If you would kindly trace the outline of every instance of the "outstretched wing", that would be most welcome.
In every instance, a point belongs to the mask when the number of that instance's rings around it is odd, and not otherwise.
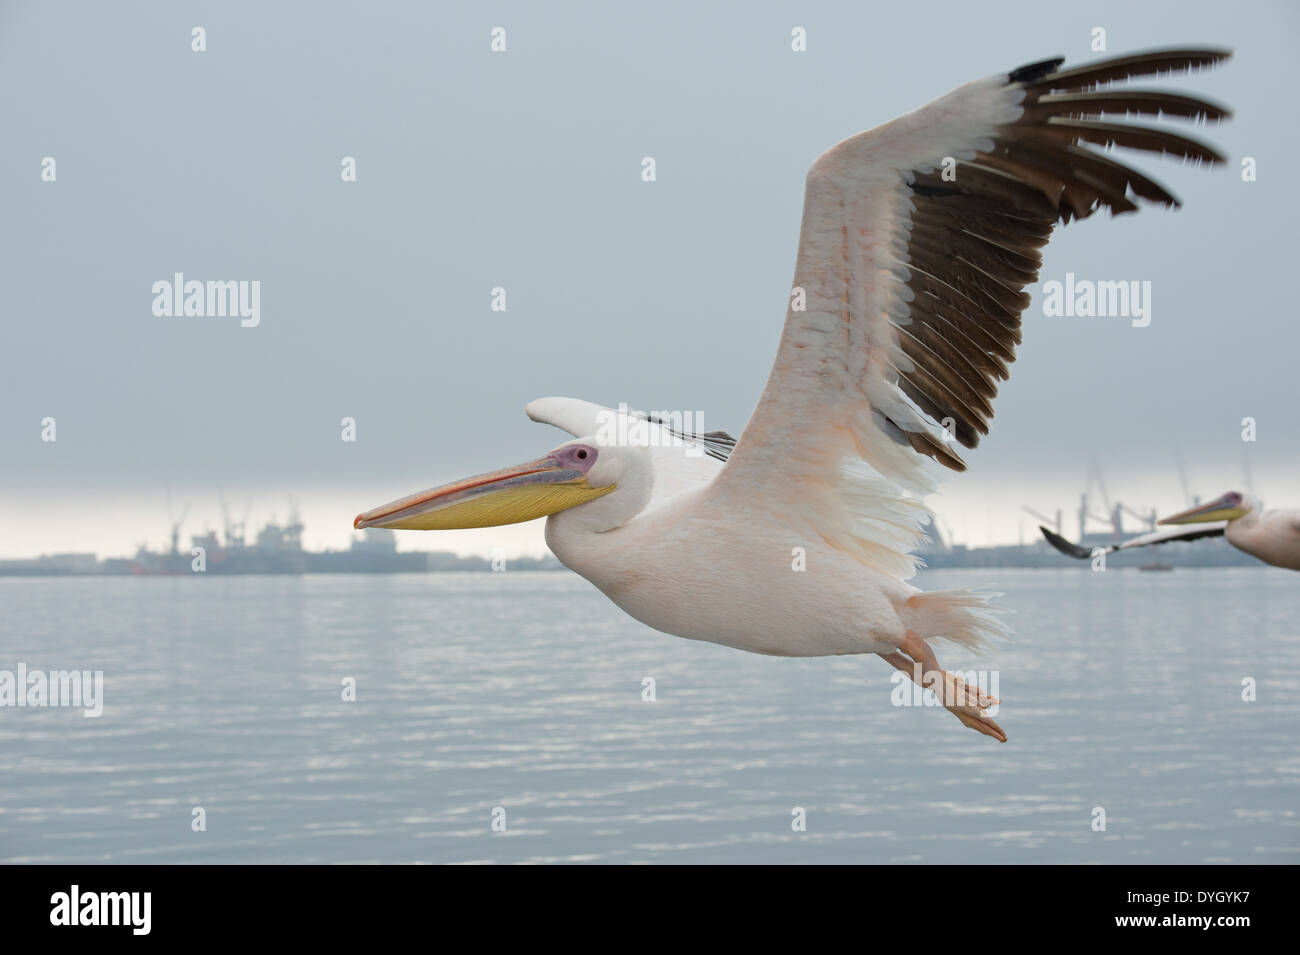
[[[681,491],[706,484],[718,475],[736,443],[735,439],[725,432],[713,431],[697,434],[674,427],[670,419],[632,411],[611,409],[591,402],[571,398],[552,397],[534,400],[525,410],[532,420],[553,425],[577,437],[599,437],[606,434],[649,446],[654,473],[654,481],[650,508]]]
[[[935,485],[921,464],[926,456],[953,470],[965,469],[954,445],[973,448],[989,429],[998,380],[1005,379],[1021,338],[1020,319],[1054,225],[1105,210],[1133,212],[1141,199],[1175,207],[1179,201],[1160,184],[1087,145],[1128,147],[1213,163],[1224,161],[1214,148],[1174,132],[1106,119],[1130,113],[1216,120],[1229,115],[1221,106],[1186,96],[1109,85],[1128,78],[1211,66],[1230,55],[1217,49],[1149,52],[1064,71],[1054,59],[966,85],[912,113],[844,141],[819,157],[809,170],[792,298],[775,363],[759,404],[714,490],[789,509],[795,497],[823,539],[898,577],[910,576],[924,509],[900,498],[899,487],[923,494]]]
[[[1136,536],[1118,544],[1097,548],[1105,554],[1128,549],[1161,544],[1177,541],[1191,541],[1204,538],[1224,535],[1227,521],[1179,526]],[[1040,530],[1050,545],[1063,554],[1079,559],[1087,559],[1093,556],[1093,549],[1073,543],[1040,524]]]

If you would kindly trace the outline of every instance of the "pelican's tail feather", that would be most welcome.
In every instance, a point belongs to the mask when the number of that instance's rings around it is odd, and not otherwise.
[[[901,608],[900,617],[906,628],[926,639],[943,639],[977,653],[988,653],[998,644],[1010,639],[1011,630],[999,617],[1008,610],[992,606],[991,602],[1002,594],[975,591],[970,589],[951,589],[913,594]]]

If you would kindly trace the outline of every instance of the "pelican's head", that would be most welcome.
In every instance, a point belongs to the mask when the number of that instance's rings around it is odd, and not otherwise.
[[[536,460],[422,491],[362,513],[355,518],[353,527],[428,530],[464,529],[520,523],[579,506],[615,491],[626,464],[619,448],[598,448],[595,439],[583,439],[568,442]]]
[[[1225,520],[1230,521],[1236,520],[1257,509],[1256,503],[1248,496],[1236,491],[1231,491],[1208,503],[1183,511],[1160,520],[1158,524],[1165,525],[1203,523]]]

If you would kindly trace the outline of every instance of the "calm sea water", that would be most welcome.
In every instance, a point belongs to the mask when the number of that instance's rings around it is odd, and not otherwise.
[[[1015,611],[1016,641],[984,661],[941,653],[943,664],[999,669],[1006,746],[977,735],[941,709],[891,706],[890,667],[873,656],[803,660],[760,657],[658,634],[627,618],[582,579],[559,573],[211,578],[0,579],[0,668],[104,670],[104,715],[90,720],[76,710],[0,708],[0,860],[15,862],[613,862],[1295,863],[1300,852],[1300,575],[1268,569],[1086,572],[1061,571],[948,571],[922,575],[922,587],[994,586]],[[1240,699],[1246,676],[1257,681],[1257,702]],[[206,810],[206,831],[191,830],[193,807]],[[806,812],[806,832],[791,830],[795,806]],[[1093,807],[1105,808],[1106,831],[1093,831]],[[356,702],[342,701],[344,679],[355,679]],[[641,699],[645,677],[655,679],[656,701]],[[491,827],[496,809],[504,810],[505,831]]]

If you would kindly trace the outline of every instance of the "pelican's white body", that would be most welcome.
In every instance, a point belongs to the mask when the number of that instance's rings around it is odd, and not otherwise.
[[[598,447],[601,458],[591,472],[594,484],[617,483],[617,492],[546,518],[546,544],[564,564],[585,577],[630,615],[662,632],[764,654],[803,656],[893,652],[909,630],[925,637],[942,637],[974,649],[1005,634],[986,604],[988,595],[957,591],[921,592],[904,580],[864,561],[862,553],[829,544],[814,511],[756,493],[738,496],[719,478],[727,469],[689,444],[676,444],[665,429],[649,426],[650,447]],[[576,398],[543,398],[529,404],[529,417],[558,426],[593,445],[602,420],[621,413]],[[837,476],[859,491],[859,513],[850,519],[885,526],[920,506],[899,499],[897,491],[851,469]],[[892,495],[890,501],[872,501],[873,489]]]
[[[759,513],[739,514],[712,501],[708,487],[675,495],[669,506],[652,509],[611,530],[592,534],[576,521],[581,508],[548,517],[545,536],[549,547],[564,564],[588,579],[629,615],[663,632],[765,654],[809,656],[893,651],[907,629],[898,612],[917,588],[865,566],[849,554],[824,546],[814,529]]]
[[[1300,510],[1269,510],[1263,511],[1253,508],[1242,517],[1228,522],[1224,532],[1226,538],[1233,546],[1270,564],[1287,569],[1300,570]]]

